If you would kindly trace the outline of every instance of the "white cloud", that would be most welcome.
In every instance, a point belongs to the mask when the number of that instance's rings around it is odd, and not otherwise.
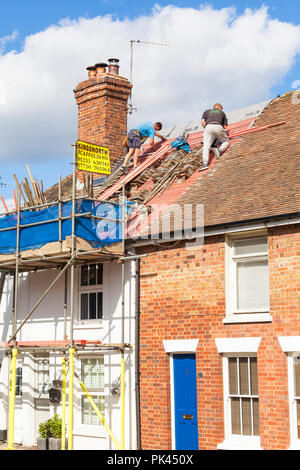
[[[22,51],[1,52],[1,44],[7,44],[8,38],[0,40],[0,116],[1,128],[0,151],[1,159],[36,160],[66,155],[70,155],[70,144],[75,140],[77,129],[77,110],[72,92],[78,82],[87,79],[85,67],[113,56],[120,58],[120,74],[129,77],[130,50],[129,45],[131,39],[170,43],[171,47],[152,46],[144,44],[134,44],[134,78],[133,103],[139,110],[130,117],[130,125],[145,119],[162,121],[166,126],[200,119],[203,109],[220,100],[228,111],[269,98],[270,89],[284,77],[293,64],[300,49],[300,26],[271,19],[265,7],[254,11],[248,9],[239,16],[232,7],[216,10],[208,6],[197,8],[155,7],[150,14],[133,20],[126,19],[122,20],[107,16],[90,19],[80,18],[76,21],[64,20],[38,33],[27,37]]]
[[[2,54],[4,51],[7,44],[14,41],[17,37],[19,32],[15,31],[10,35],[8,35],[0,37],[0,53]]]
[[[1,214],[5,214],[6,213],[6,209],[7,207],[8,211],[13,211],[16,207],[14,199],[10,198],[6,198],[5,200],[6,208],[3,204],[2,199],[0,202],[0,212]]]

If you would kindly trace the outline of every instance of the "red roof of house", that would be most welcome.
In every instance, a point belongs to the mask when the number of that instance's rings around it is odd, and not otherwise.
[[[208,169],[200,172],[198,170],[202,163],[202,146],[203,132],[194,133],[186,137],[191,149],[190,155],[176,151],[171,153],[171,140],[157,145],[153,153],[148,145],[140,158],[139,166],[124,176],[120,171],[111,182],[99,189],[99,199],[106,200],[117,198],[125,184],[127,198],[148,206],[178,204],[204,204],[205,218],[205,226],[210,226],[233,223],[286,214],[293,214],[300,210],[299,191],[300,178],[298,160],[300,151],[299,138],[295,140],[295,135],[299,136],[300,106],[293,104],[292,94],[289,93],[272,101],[259,116],[231,124],[229,130],[230,146],[220,159],[216,160],[212,153]],[[152,213],[151,218],[157,217],[157,212]],[[168,175],[167,184],[163,183]]]

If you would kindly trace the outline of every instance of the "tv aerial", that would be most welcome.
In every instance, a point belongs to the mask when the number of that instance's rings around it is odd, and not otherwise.
[[[133,47],[134,43],[151,45],[160,46],[170,47],[170,44],[163,43],[159,42],[155,42],[138,40],[130,40],[130,84],[133,85]],[[131,114],[138,109],[134,108],[132,102],[132,89],[129,97],[128,112],[130,114]]]

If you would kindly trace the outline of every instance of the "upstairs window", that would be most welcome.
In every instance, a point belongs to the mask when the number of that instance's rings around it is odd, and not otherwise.
[[[79,305],[80,311],[80,320],[97,320],[103,318],[103,264],[90,264],[81,266],[80,279]]]
[[[230,314],[237,313],[250,313],[269,312],[269,277],[267,236],[261,237],[236,239],[234,238],[230,239],[229,274],[229,294]]]

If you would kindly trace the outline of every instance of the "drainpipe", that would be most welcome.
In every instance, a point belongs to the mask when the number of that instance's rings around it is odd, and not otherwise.
[[[0,302],[1,304],[2,295],[5,281],[6,273],[2,271],[0,273]]]
[[[137,450],[141,450],[141,437],[140,414],[140,363],[139,359],[140,349],[140,260],[138,257],[135,261],[135,380],[136,402],[136,432]]]

